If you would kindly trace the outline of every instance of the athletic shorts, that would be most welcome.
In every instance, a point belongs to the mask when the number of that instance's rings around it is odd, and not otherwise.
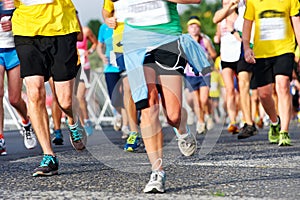
[[[256,81],[257,87],[261,87],[275,82],[275,76],[278,75],[283,75],[288,76],[291,81],[294,62],[294,54],[292,53],[287,53],[282,55],[268,58],[260,58],[256,59],[256,64],[254,64],[254,73]]]
[[[80,68],[80,70],[76,77],[74,87],[74,93],[77,94],[77,92],[78,86],[80,82],[84,83],[86,81],[82,78],[82,74],[80,73],[84,73],[84,77],[85,75],[88,82],[89,84],[90,78],[90,71],[92,70],[88,69],[85,69],[81,70]],[[78,68],[82,67],[81,66],[81,64],[77,65]]]
[[[4,67],[6,71],[12,69],[20,64],[15,48],[0,48],[0,65]]]
[[[185,88],[189,88],[188,89],[190,92],[198,90],[202,87],[206,87],[204,86],[210,87],[210,82],[211,76],[209,75],[207,76],[185,76]]]
[[[253,72],[253,64],[247,63],[244,58],[245,57],[241,57],[237,64],[237,74],[240,72],[244,71],[249,72]]]
[[[117,73],[105,73],[105,78],[108,92],[111,102],[111,103],[115,108],[118,107],[124,107],[123,104],[122,84],[122,79],[121,72]]]
[[[157,48],[150,51],[146,53],[143,65],[154,69],[155,70],[157,75],[178,75],[179,72],[182,75],[184,75],[184,69],[187,64],[187,61],[185,57],[186,57],[180,44],[179,40],[178,40],[162,45]]]
[[[221,61],[221,68],[223,69],[228,68],[232,69],[235,73],[237,73],[237,69],[238,61],[234,62],[231,62]]]
[[[21,77],[23,78],[29,76],[37,75],[44,76],[46,82],[51,76],[54,81],[66,81],[75,78],[79,69],[77,65],[78,57],[76,45],[77,39],[77,33],[71,33],[71,34],[60,36],[37,36],[33,37],[21,36],[14,36],[14,39],[18,56],[20,60],[21,68]]]
[[[117,65],[119,68],[121,72],[127,71],[126,70],[125,64],[124,57],[123,53],[115,53],[116,57],[116,61]]]

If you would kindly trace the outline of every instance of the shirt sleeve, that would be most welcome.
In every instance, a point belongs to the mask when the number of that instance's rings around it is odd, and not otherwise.
[[[104,0],[103,7],[103,9],[107,11],[108,12],[113,12],[114,10],[114,5],[112,1],[110,0]]]
[[[290,16],[300,16],[300,5],[299,0],[291,0],[291,5]]]
[[[255,13],[254,2],[251,0],[247,0],[246,4],[246,8],[244,16],[244,19],[251,20],[249,21],[254,21],[255,17]]]

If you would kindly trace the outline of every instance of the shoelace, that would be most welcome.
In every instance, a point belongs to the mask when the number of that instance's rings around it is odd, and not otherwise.
[[[136,133],[132,133],[134,134],[130,134],[129,138],[127,139],[127,143],[132,144],[134,144],[136,138],[138,137]]]
[[[44,155],[43,159],[40,164],[41,168],[42,167],[48,166],[50,162],[56,163],[55,162],[53,158],[53,156],[49,155]]]
[[[23,131],[27,139],[31,139],[32,138],[31,131],[32,133],[32,128],[30,127],[23,127],[24,131]]]
[[[82,139],[82,134],[77,131],[80,130],[84,131],[78,127],[74,129],[70,129],[72,137],[74,141],[77,141]]]

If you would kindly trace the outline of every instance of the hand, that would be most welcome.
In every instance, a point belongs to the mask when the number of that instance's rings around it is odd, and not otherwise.
[[[239,1],[240,0],[231,0],[229,4],[229,7],[232,9],[234,9],[238,7]]]
[[[255,59],[253,50],[249,48],[250,49],[246,49],[244,53],[244,57],[246,62],[252,64],[256,63],[256,60]]]
[[[6,32],[13,30],[12,29],[12,25],[11,21],[1,21],[0,24],[2,28],[3,31]]]
[[[106,65],[108,64],[108,58],[106,56],[102,56],[104,57],[101,57],[103,64]]]
[[[115,29],[117,26],[117,21],[116,17],[110,17],[108,18],[107,18],[105,22],[108,26],[109,27]]]

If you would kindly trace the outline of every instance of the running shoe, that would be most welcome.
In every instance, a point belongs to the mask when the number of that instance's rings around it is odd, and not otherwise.
[[[87,136],[89,136],[93,134],[94,129],[92,121],[88,120],[87,120],[84,125],[85,133],[86,131]]]
[[[278,117],[279,122],[278,123],[277,125],[272,125],[272,123],[270,123],[270,129],[268,133],[268,139],[271,144],[275,144],[279,142],[279,134],[281,126],[280,123],[280,118]]]
[[[173,128],[177,136],[178,144],[179,149],[184,156],[192,156],[196,151],[197,147],[197,143],[196,139],[194,135],[190,133],[189,129],[187,127],[187,133],[185,134],[180,135],[177,130],[176,128]]]
[[[151,174],[149,182],[147,184],[144,189],[144,193],[164,193],[165,191],[165,189],[166,175],[164,171],[153,171]]]
[[[199,134],[205,134],[206,130],[206,126],[205,123],[202,123],[198,121],[196,127],[196,132]]]
[[[280,131],[279,134],[279,141],[278,145],[281,146],[290,146],[291,144],[291,142],[288,132],[284,131]]]
[[[122,127],[122,119],[121,115],[117,115],[115,118],[114,123],[114,130],[116,131],[120,131]]]
[[[254,124],[252,125],[248,125],[246,122],[242,128],[241,128],[239,133],[238,135],[238,139],[245,139],[252,136],[256,135],[258,132],[258,131]]]
[[[3,137],[1,140],[0,138],[0,155],[2,156],[7,155],[5,141]]]
[[[206,128],[208,131],[213,129],[214,125],[214,122],[212,117],[211,116],[207,116],[206,119]]]
[[[84,129],[81,125],[80,122],[77,122],[77,124],[71,128],[68,123],[68,121],[66,118],[66,123],[68,127],[70,135],[70,140],[72,145],[76,150],[81,151],[79,150],[84,150],[86,145],[87,138],[86,133]]]
[[[56,129],[58,130],[54,130],[55,137],[53,138],[52,142],[56,145],[63,145],[63,136],[61,130],[62,129]]]
[[[129,136],[124,147],[124,151],[130,152],[134,152],[134,151],[138,150],[141,144],[141,139],[142,141],[140,133],[136,132],[130,132]]]
[[[59,163],[58,160],[56,156],[49,155],[45,155],[44,154],[43,159],[40,164],[34,171],[33,175],[34,177],[39,176],[50,176],[58,174],[58,167]]]
[[[128,126],[122,126],[122,130],[121,128],[122,133],[122,137],[120,138],[124,139],[127,139],[130,134],[130,131]]]
[[[27,149],[32,149],[36,147],[37,145],[37,139],[33,129],[30,123],[26,126],[22,126],[22,130],[20,132],[21,134],[24,138],[24,144]]]
[[[227,128],[227,131],[232,134],[237,134],[239,131],[239,129],[237,125],[235,124],[237,123],[230,123]]]

